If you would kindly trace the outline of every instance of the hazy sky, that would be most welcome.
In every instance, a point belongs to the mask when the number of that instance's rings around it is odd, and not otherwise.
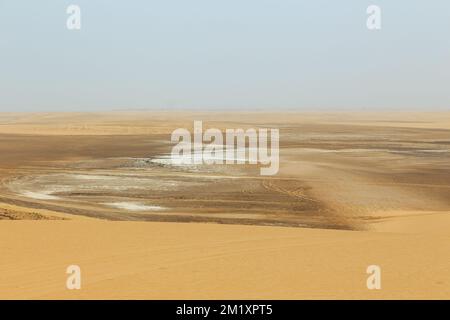
[[[141,0],[0,0],[0,111],[84,111],[151,108],[166,109],[192,108],[225,109],[287,108],[300,110],[375,109],[450,109],[450,0],[375,0],[371,1],[359,0]],[[370,31],[366,28],[367,8],[372,3],[382,8],[382,30]],[[81,31],[70,31],[66,28],[67,8],[71,3],[81,6]]]

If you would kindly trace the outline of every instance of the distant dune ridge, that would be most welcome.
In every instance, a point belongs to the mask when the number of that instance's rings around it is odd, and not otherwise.
[[[378,113],[253,113],[181,112],[176,114],[165,112],[112,112],[108,113],[0,113],[0,253],[0,298],[51,298],[218,299],[379,298],[450,298],[450,160],[450,112]],[[278,128],[280,133],[280,171],[275,177],[260,176],[258,168],[248,165],[197,165],[176,167],[159,160],[171,153],[170,133],[177,128],[191,128],[194,120],[202,120],[205,128]],[[72,264],[80,265],[83,273],[82,290],[67,290],[65,269]],[[380,265],[382,273],[382,290],[368,290],[366,268],[373,264]]]

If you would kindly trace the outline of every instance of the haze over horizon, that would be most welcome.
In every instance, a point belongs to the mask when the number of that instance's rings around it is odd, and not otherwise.
[[[0,0],[0,111],[103,111],[147,109],[168,110],[190,109],[203,110],[270,110],[281,109],[305,111],[366,110],[450,110],[450,58],[450,1],[436,0],[431,7],[425,1],[349,0],[344,5],[331,0],[305,1],[283,0],[259,0],[215,2],[205,0],[181,1],[110,1],[102,0],[42,1]],[[367,8],[371,3],[382,7],[382,30],[371,31],[366,28]],[[71,3],[81,7],[81,30],[71,31],[66,28],[67,8]]]

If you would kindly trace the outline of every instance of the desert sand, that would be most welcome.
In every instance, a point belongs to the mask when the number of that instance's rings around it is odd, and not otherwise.
[[[243,113],[239,114],[199,113],[128,112],[102,114],[82,113],[20,114],[16,113],[0,113],[0,299],[7,299],[296,299],[450,299],[450,113]],[[174,168],[160,161],[170,150],[170,132],[179,127],[191,128],[193,120],[201,120],[209,126],[220,128],[274,127],[280,129],[280,173],[273,177],[262,177],[252,166],[209,166]],[[66,285],[66,267],[75,264],[82,269],[82,290],[67,290]],[[368,290],[366,268],[374,263],[382,269],[382,290]]]

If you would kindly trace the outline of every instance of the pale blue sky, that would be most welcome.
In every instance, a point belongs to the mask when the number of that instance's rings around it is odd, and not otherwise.
[[[71,0],[0,0],[0,111],[85,111],[154,108],[159,109],[199,108],[208,109],[237,109],[284,108],[302,110],[333,110],[344,109],[373,110],[450,109],[450,0],[372,0],[220,0]],[[82,28],[79,32],[66,30],[66,9],[69,4],[79,4],[82,12]],[[375,3],[382,8],[382,30],[370,32],[366,27],[366,7]]]

